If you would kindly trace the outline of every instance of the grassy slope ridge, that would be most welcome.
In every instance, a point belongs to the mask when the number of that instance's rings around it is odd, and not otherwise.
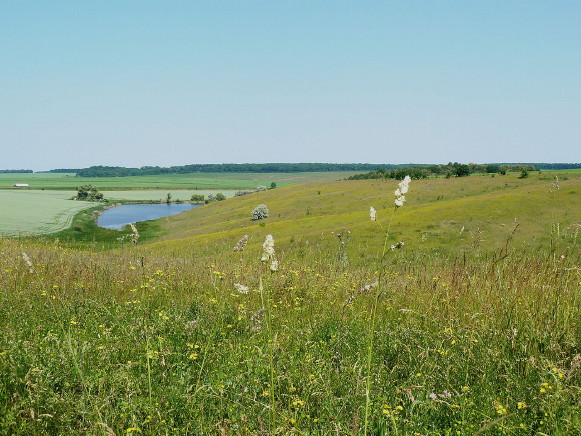
[[[513,243],[534,244],[537,239],[546,242],[550,236],[552,222],[560,222],[564,232],[573,224],[578,224],[581,216],[581,177],[574,177],[560,182],[562,188],[550,194],[551,182],[546,177],[523,180],[512,177],[475,177],[465,179],[432,179],[413,182],[406,206],[393,216],[391,240],[403,240],[415,248],[463,250],[480,246],[490,249],[501,247],[517,225]],[[154,243],[152,249],[188,246],[200,241],[204,243],[219,242],[233,246],[242,235],[248,233],[258,244],[267,232],[275,235],[278,242],[286,243],[293,239],[314,239],[345,227],[352,232],[352,243],[361,249],[370,244],[377,244],[383,235],[369,219],[369,206],[378,210],[378,222],[387,225],[393,214],[394,181],[338,181],[329,183],[300,185],[257,193],[210,205],[164,220],[161,229],[171,241]],[[270,218],[260,221],[252,221],[249,213],[260,203],[266,204],[270,211]]]
[[[134,245],[125,241],[115,250],[72,249],[56,239],[0,240],[0,434],[179,434],[270,435],[281,434],[390,434],[413,435],[471,434],[504,435],[579,434],[581,430],[581,272],[581,252],[577,235],[581,217],[581,176],[570,176],[556,193],[550,193],[551,178],[481,177],[412,181],[406,205],[394,213],[389,242],[403,240],[405,247],[378,258],[393,211],[395,181],[334,182],[280,188],[211,204],[177,216],[138,225],[165,234],[160,240]],[[260,259],[265,235],[273,234],[280,269],[273,273]],[[259,223],[250,220],[251,209],[261,202],[268,205],[272,216]],[[242,235],[249,234],[250,242],[242,253],[231,250]],[[344,225],[351,233],[340,242],[330,231],[340,232]],[[369,221],[369,206],[377,208],[379,222]],[[516,220],[520,226],[507,246]]]

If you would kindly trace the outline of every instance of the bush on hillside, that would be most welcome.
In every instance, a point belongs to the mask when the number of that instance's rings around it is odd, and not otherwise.
[[[252,220],[258,220],[266,218],[269,216],[269,211],[266,205],[263,204],[259,204],[261,205],[256,206],[252,212]]]

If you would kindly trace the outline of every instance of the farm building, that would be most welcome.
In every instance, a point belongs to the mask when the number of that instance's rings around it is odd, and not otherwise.
[[[15,184],[12,186],[18,188],[21,187],[29,187],[29,184],[19,183]]]

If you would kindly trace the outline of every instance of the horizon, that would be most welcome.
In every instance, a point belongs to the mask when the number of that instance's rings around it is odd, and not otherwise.
[[[348,165],[372,165],[379,166],[383,165],[390,166],[406,167],[419,166],[434,166],[432,165],[444,166],[457,163],[464,165],[544,165],[575,165],[581,167],[581,162],[465,162],[451,161],[447,163],[415,163],[411,162],[398,164],[385,162],[381,163],[365,162],[339,162],[335,163],[329,162],[270,162],[258,163],[254,162],[232,163],[202,163],[175,165],[168,167],[157,165],[149,165],[128,167],[116,165],[92,165],[88,167],[76,168],[61,167],[46,169],[20,168],[0,168],[0,173],[14,173],[23,172],[44,173],[54,171],[75,170],[79,170],[104,167],[109,168],[142,169],[151,168],[161,168],[163,169],[176,167],[177,168],[192,165],[264,165],[287,164],[291,165],[295,164]],[[345,170],[349,172],[354,170]]]

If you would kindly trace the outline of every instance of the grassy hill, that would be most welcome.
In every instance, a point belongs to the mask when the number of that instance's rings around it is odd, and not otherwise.
[[[447,252],[477,249],[493,249],[502,247],[508,238],[513,236],[512,243],[533,246],[546,243],[551,239],[552,225],[559,223],[559,232],[573,235],[578,228],[581,211],[581,177],[576,175],[560,181],[560,190],[552,189],[552,178],[544,175],[519,180],[516,176],[495,177],[477,176],[463,178],[413,181],[406,205],[394,214],[393,192],[397,186],[394,181],[341,181],[291,186],[253,194],[210,205],[166,219],[161,224],[161,231],[167,235],[152,246],[152,250],[181,249],[195,245],[216,243],[220,250],[234,245],[243,234],[248,233],[252,242],[259,244],[267,233],[276,234],[278,243],[285,247],[309,240],[311,244],[331,238],[330,232],[339,231],[344,227],[351,231],[351,246],[360,254],[369,253],[368,247],[381,245],[383,234],[378,224],[386,227],[391,220],[390,242],[404,240],[410,247]],[[251,221],[250,211],[260,203],[266,204],[270,211],[270,218],[259,221]],[[378,211],[377,222],[370,222],[368,209],[372,206]]]
[[[339,181],[284,187],[210,204],[176,216],[137,225],[141,243],[119,242],[113,250],[101,245],[98,232],[78,245],[58,238],[0,239],[0,434],[222,434],[226,435],[285,434],[398,434],[413,435],[472,434],[579,434],[581,430],[581,252],[578,237],[581,215],[581,173],[560,174],[560,189],[554,189],[552,175],[479,177],[412,181],[405,206],[393,209],[395,181]],[[262,202],[270,208],[270,218],[252,222],[251,210]],[[250,239],[242,252],[232,250],[245,233]],[[268,233],[274,237],[274,246],[266,250],[262,246]],[[377,210],[378,222],[369,220],[370,206]],[[388,249],[400,241],[406,244],[400,249]]]

